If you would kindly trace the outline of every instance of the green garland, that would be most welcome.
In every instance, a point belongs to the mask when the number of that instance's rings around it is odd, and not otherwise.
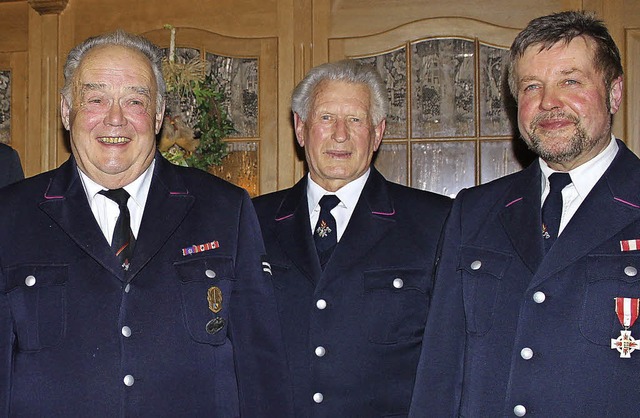
[[[196,126],[196,138],[199,134],[199,144],[195,152],[191,153],[186,159],[188,165],[194,167],[207,171],[211,165],[220,165],[224,157],[228,154],[227,147],[227,143],[222,139],[235,132],[232,122],[225,111],[220,104],[224,101],[224,95],[218,91],[215,81],[211,75],[207,75],[203,81],[196,84],[192,91],[196,100],[196,105],[198,110],[199,116]]]

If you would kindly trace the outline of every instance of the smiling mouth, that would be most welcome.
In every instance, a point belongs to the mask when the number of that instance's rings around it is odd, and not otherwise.
[[[123,144],[127,143],[131,141],[131,139],[127,137],[99,137],[98,140],[100,143],[107,144]]]
[[[326,154],[329,156],[333,158],[347,158],[351,156],[351,152],[343,151],[326,151]]]

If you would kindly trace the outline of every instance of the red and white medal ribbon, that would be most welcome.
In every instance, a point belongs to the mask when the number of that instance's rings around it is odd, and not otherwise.
[[[632,336],[628,328],[634,324],[638,317],[640,309],[640,299],[636,298],[627,298],[617,297],[615,300],[615,308],[617,316],[621,324],[625,329],[621,331],[621,335],[616,339],[611,339],[611,349],[615,349],[620,352],[620,358],[630,358],[632,352],[636,349],[640,348],[640,346]]]
[[[619,320],[622,326],[626,329],[630,328],[634,324],[638,317],[640,304],[640,299],[636,298],[624,298],[618,297],[615,298],[616,308],[616,312]]]

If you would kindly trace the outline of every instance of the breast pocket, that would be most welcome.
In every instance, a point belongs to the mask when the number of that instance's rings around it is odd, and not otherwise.
[[[428,280],[428,271],[424,269],[387,269],[383,270],[369,271],[364,273],[364,285],[366,310],[364,318],[368,324],[369,340],[374,343],[383,344],[391,344],[409,340],[421,338],[424,328],[429,301]]]
[[[19,349],[23,351],[35,351],[54,346],[60,343],[63,337],[66,323],[66,293],[65,288],[68,275],[68,265],[35,265],[20,265],[6,269],[7,282],[6,289],[17,332],[17,340]]]
[[[235,279],[232,259],[228,257],[208,257],[173,264],[181,280],[182,306],[185,326],[194,341],[219,346],[227,340],[229,321],[229,312]]]
[[[467,332],[480,335],[487,333],[492,328],[498,295],[502,287],[502,278],[511,260],[511,255],[474,247],[462,247],[459,260],[458,270],[462,278],[463,300],[465,312]]]
[[[640,257],[636,255],[594,255],[587,258],[586,265],[586,279],[580,323],[580,331],[586,339],[595,344],[609,346],[611,338],[618,338],[623,327],[617,317],[615,309],[615,298],[640,298]],[[640,321],[631,330],[639,334]]]

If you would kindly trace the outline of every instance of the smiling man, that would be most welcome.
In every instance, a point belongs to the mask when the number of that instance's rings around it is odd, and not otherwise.
[[[515,39],[510,50],[509,85],[518,106],[518,126],[525,143],[541,157],[525,170],[481,186],[458,193],[446,229],[432,306],[429,313],[411,410],[411,417],[503,417],[507,416],[576,417],[637,417],[640,400],[640,352],[634,338],[640,336],[640,322],[636,321],[640,299],[640,256],[640,160],[619,140],[612,136],[612,119],[622,102],[623,74],[619,51],[604,24],[588,12],[568,11],[534,19]]]
[[[2,190],[0,210],[0,416],[112,417],[137,416],[290,417],[292,412],[285,359],[271,279],[262,270],[263,249],[257,217],[245,191],[199,170],[173,166],[156,152],[156,136],[163,120],[165,87],[161,70],[161,51],[144,38],[118,31],[86,40],[71,51],[64,68],[65,81],[61,101],[62,122],[69,131],[72,155],[61,167]]]
[[[385,84],[373,67],[349,60],[317,66],[311,70],[292,93],[292,108],[297,141],[304,150],[309,173],[292,188],[254,199],[271,265],[293,386],[296,417],[365,417],[402,416],[407,414],[420,347],[420,339],[429,307],[437,245],[450,205],[449,198],[388,182],[370,163],[384,135],[388,102]]]

